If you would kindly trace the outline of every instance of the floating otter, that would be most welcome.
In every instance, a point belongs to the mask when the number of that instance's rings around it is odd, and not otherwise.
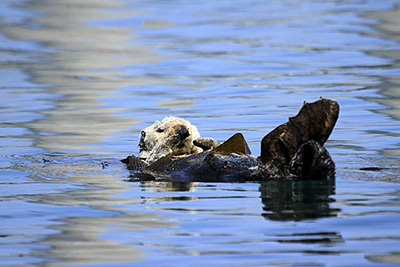
[[[289,117],[289,121],[277,127],[263,138],[261,142],[261,155],[257,157],[252,156],[249,148],[242,134],[237,133],[220,145],[211,138],[201,138],[196,128],[187,121],[173,117],[166,118],[161,123],[157,122],[143,131],[139,144],[140,148],[140,157],[130,156],[121,161],[127,164],[128,169],[134,171],[133,176],[139,179],[171,179],[177,181],[250,181],[273,180],[300,180],[321,179],[334,176],[335,166],[328,152],[323,146],[330,135],[338,118],[339,106],[336,101],[322,98],[314,103],[304,103],[297,116]],[[158,132],[162,135],[154,134]]]

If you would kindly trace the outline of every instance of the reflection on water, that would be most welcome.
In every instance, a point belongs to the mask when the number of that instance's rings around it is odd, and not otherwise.
[[[334,179],[321,181],[271,181],[261,182],[259,188],[260,196],[263,206],[263,211],[262,216],[269,220],[280,221],[296,221],[309,220],[327,217],[335,217],[341,210],[331,207],[331,203],[335,201],[333,197],[335,194],[335,183]],[[169,201],[193,201],[203,199],[196,197],[190,197],[184,194],[180,195],[169,196],[168,194],[164,196],[166,192],[194,192],[199,183],[171,182],[155,182],[149,181],[147,182],[140,182],[144,192],[153,192],[164,193],[157,197],[144,198],[146,203],[151,202],[155,200],[164,202]]]
[[[81,3],[75,0],[64,1],[34,1],[26,3],[24,10],[41,12],[44,16],[31,18],[28,25],[7,25],[2,31],[12,38],[27,40],[33,40],[55,48],[55,50],[42,55],[39,50],[37,57],[46,57],[45,61],[33,64],[28,64],[22,68],[33,83],[46,86],[48,92],[56,96],[52,104],[53,107],[39,112],[46,116],[25,125],[34,132],[35,146],[52,151],[58,151],[68,149],[90,148],[89,144],[102,141],[106,136],[134,123],[136,118],[121,117],[116,115],[121,109],[108,107],[102,102],[102,98],[106,98],[118,88],[134,84],[150,84],[156,82],[151,80],[144,81],[124,76],[121,68],[138,64],[147,64],[157,62],[161,59],[145,47],[132,46],[129,42],[133,37],[130,27],[97,27],[91,24],[98,20],[113,20],[124,16],[129,17],[137,14],[138,10],[126,9],[122,15],[119,8],[123,1],[94,1]],[[97,152],[99,147],[95,145]]]
[[[48,260],[45,266],[55,266],[78,265],[92,263],[115,262],[131,262],[143,259],[143,253],[138,250],[115,241],[100,238],[103,232],[124,231],[133,231],[163,227],[175,225],[162,216],[156,214],[133,211],[115,207],[115,205],[134,205],[141,202],[131,198],[123,198],[117,196],[128,190],[125,182],[114,179],[112,173],[119,170],[109,170],[108,174],[93,157],[89,158],[85,157],[70,159],[64,157],[51,155],[44,158],[30,158],[30,178],[39,181],[46,179],[60,178],[62,183],[66,183],[77,186],[61,193],[48,192],[51,194],[36,194],[34,202],[27,207],[31,212],[38,213],[45,212],[39,217],[49,220],[49,226],[52,231],[50,236],[33,243],[41,249],[35,253]],[[9,219],[5,219],[5,229],[23,231],[31,222],[20,221],[17,227],[8,224]],[[16,197],[30,202],[30,193],[24,192],[19,193],[14,192]],[[36,227],[40,227],[41,222],[36,219]],[[26,166],[15,166],[14,169],[22,169]],[[34,238],[35,234],[25,236]],[[12,212],[9,216],[15,216]],[[30,186],[25,189],[30,190]]]
[[[392,116],[395,120],[400,121],[400,76],[398,70],[390,68],[390,70],[386,76],[380,78],[382,82],[380,88],[380,98],[368,98],[368,100],[377,102],[385,107],[376,111],[378,112]],[[397,7],[396,9],[387,11],[373,12],[369,13],[368,17],[379,19],[381,21],[375,27],[379,29],[379,35],[383,38],[390,40],[395,40],[399,41],[400,31],[400,11]],[[400,57],[400,51],[399,47],[394,46],[392,47],[380,50],[374,50],[370,51],[371,54],[377,56],[387,58],[394,62],[398,61]],[[382,152],[387,155],[396,156],[400,156],[400,148],[384,149]],[[395,135],[395,136],[399,137],[399,131],[395,131],[391,132],[384,132],[382,133],[391,136]],[[400,174],[398,170],[397,175]]]
[[[399,236],[395,230],[399,228],[400,186],[375,180],[399,181],[399,45],[399,11],[392,0],[378,1],[263,1],[241,0],[233,2],[207,1],[196,3],[181,1],[158,1],[102,0],[95,1],[5,0],[0,2],[0,258],[5,266],[63,266],[80,265],[160,266],[286,266],[382,266],[386,263],[399,263]],[[193,122],[203,135],[225,140],[235,132],[243,132],[254,154],[259,154],[259,142],[266,133],[296,113],[304,100],[311,101],[321,96],[337,99],[341,105],[341,116],[327,146],[337,166],[337,180],[297,182],[228,183],[129,182],[129,174],[118,159],[137,151],[138,134],[140,129],[167,115],[181,116]]]
[[[261,198],[264,205],[263,210],[266,212],[262,215],[271,220],[294,221],[298,221],[308,219],[314,219],[324,217],[336,216],[338,210],[331,208],[329,204],[335,200],[331,197],[335,194],[335,181],[330,179],[323,181],[287,182],[279,182],[273,181],[269,182],[265,182],[260,185]]]
[[[29,62],[17,67],[27,75],[29,82],[45,87],[38,97],[50,94],[51,104],[38,112],[44,116],[24,124],[32,133],[31,137],[35,147],[51,151],[75,150],[84,149],[89,152],[98,153],[101,146],[93,144],[103,141],[108,135],[133,124],[136,119],[117,116],[121,109],[109,107],[101,101],[118,88],[134,84],[151,84],[155,81],[143,81],[123,76],[121,67],[158,62],[159,58],[144,47],[135,47],[128,43],[133,37],[130,29],[125,27],[97,27],[89,24],[96,20],[112,20],[121,17],[121,12],[112,9],[121,7],[122,1],[100,1],[80,3],[80,1],[69,0],[65,1],[31,1],[23,4],[23,10],[37,12],[44,15],[29,19],[29,23],[5,25],[1,31],[11,38],[21,40],[33,40],[53,49],[30,51],[26,55],[36,59],[33,63]],[[171,224],[163,222],[163,218],[154,214],[132,212],[113,207],[116,204],[130,204],[138,202],[130,199],[112,199],[128,189],[124,182],[115,180],[113,175],[102,172],[99,163],[87,158],[81,161],[75,156],[73,160],[55,154],[36,158],[29,157],[29,178],[35,181],[59,179],[61,183],[76,184],[86,184],[79,190],[56,193],[35,195],[34,207],[26,207],[33,212],[43,210],[51,221],[50,228],[54,233],[35,243],[35,247],[40,248],[29,260],[35,261],[35,257],[46,259],[46,266],[71,265],[110,262],[132,262],[142,258],[144,253],[115,241],[98,238],[111,224],[113,229],[129,231],[145,228],[164,227]],[[137,13],[137,10],[126,9],[123,15],[129,17]],[[17,164],[16,170],[26,171],[26,165]],[[22,231],[29,226],[22,221],[18,229]],[[18,262],[11,259],[10,264]],[[28,183],[27,191],[32,187]]]

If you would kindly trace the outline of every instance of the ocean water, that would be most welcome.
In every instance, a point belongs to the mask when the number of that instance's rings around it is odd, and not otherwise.
[[[218,1],[48,0],[2,0],[0,7],[0,266],[359,266],[400,266],[400,42],[400,9],[397,0],[369,1],[249,1]],[[332,181],[237,183],[130,182],[129,173],[119,160],[131,154],[137,155],[140,130],[166,116],[180,116],[195,124],[202,135],[224,141],[238,131],[244,134],[254,155],[259,155],[261,138],[298,111],[304,101],[315,101],[321,96],[337,100],[341,108],[339,120],[326,146],[336,164],[336,179]]]

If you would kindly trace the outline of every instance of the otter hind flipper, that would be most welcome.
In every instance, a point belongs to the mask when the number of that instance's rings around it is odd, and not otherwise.
[[[269,133],[262,139],[261,146],[261,154],[260,158],[263,164],[270,162],[273,162],[281,164],[288,164],[302,144],[312,140],[316,142],[321,146],[326,142],[334,127],[338,118],[339,112],[339,104],[335,101],[321,98],[320,100],[310,103],[304,103],[297,115],[289,118],[289,121],[279,126]]]
[[[302,180],[312,180],[321,179],[327,177],[333,177],[335,173],[335,165],[328,151],[322,146],[318,142],[312,141],[308,141],[301,146],[293,158],[290,163],[290,172],[298,177]]]
[[[220,154],[227,155],[234,153],[241,155],[250,155],[251,153],[250,149],[244,137],[241,133],[236,133],[222,144],[211,151],[213,151]]]

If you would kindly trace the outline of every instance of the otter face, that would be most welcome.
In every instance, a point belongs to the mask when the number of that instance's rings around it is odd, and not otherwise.
[[[198,139],[200,135],[196,127],[189,122],[183,119],[175,117],[166,117],[161,122],[157,121],[152,125],[141,131],[141,137],[139,142],[140,152],[139,157],[143,159],[153,161],[169,154],[174,155],[179,155],[192,154],[201,152],[201,149],[193,144],[193,140]]]

